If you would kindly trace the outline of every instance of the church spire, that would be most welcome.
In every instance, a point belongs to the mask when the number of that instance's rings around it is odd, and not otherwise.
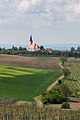
[[[32,35],[30,35],[30,41],[29,39],[30,44],[33,44]]]

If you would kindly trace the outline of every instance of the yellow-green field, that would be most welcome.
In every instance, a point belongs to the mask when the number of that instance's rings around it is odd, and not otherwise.
[[[61,74],[61,73],[58,69],[57,71],[55,70],[51,71],[53,70],[45,70],[41,69],[27,68],[21,67],[5,66],[1,65],[0,68],[0,98],[13,98],[23,100],[27,100],[32,101],[34,97],[42,93],[48,86],[50,84],[58,78]]]

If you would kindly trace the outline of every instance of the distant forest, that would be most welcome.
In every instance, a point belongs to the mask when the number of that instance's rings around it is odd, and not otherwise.
[[[74,47],[73,48],[72,46],[70,50],[57,50],[49,49],[51,50],[47,49],[43,49],[45,48],[42,46],[41,46],[39,51],[29,51],[25,48],[21,47],[22,46],[18,47],[12,46],[12,48],[8,49],[10,48],[6,49],[8,48],[0,48],[0,54],[16,55],[27,56],[49,56],[58,57],[62,56],[71,57],[80,58],[80,49],[79,45],[76,50]]]

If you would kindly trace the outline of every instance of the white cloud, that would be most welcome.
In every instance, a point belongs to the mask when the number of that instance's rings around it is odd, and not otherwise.
[[[5,24],[8,22],[6,19],[0,19],[0,25]]]
[[[41,3],[41,0],[30,0],[32,1],[28,0],[24,0],[20,2],[18,6],[18,10],[22,12],[27,11],[31,9],[36,6],[40,1]]]
[[[70,11],[74,12],[75,13],[73,14],[80,15],[80,4],[76,5],[78,4],[75,4],[70,7]]]
[[[37,26],[39,25],[44,26],[42,25],[47,26],[52,25],[55,23],[53,22],[66,21],[71,22],[80,19],[80,7],[79,0],[0,0],[0,24],[6,23],[4,24],[6,24],[12,21],[13,24],[17,23],[17,24],[21,22],[22,24],[26,24],[27,23],[28,25]]]
[[[30,7],[30,2],[29,1],[25,1],[25,0],[21,2],[18,6],[18,10],[23,11],[28,10],[31,6]]]
[[[72,22],[73,21],[79,20],[78,19],[80,16],[80,4],[74,3],[76,4],[73,3],[68,5],[67,6],[65,10],[65,16],[67,20]]]

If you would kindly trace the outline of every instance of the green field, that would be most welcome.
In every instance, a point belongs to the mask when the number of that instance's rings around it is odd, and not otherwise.
[[[61,72],[59,70],[57,71],[39,69],[28,68],[20,67],[6,66],[2,66],[1,64],[0,69],[0,98],[13,98],[17,99],[24,100],[32,101],[35,96],[39,95],[47,88],[49,84],[55,81],[61,74]]]
[[[71,73],[69,77],[69,79],[68,77],[66,81],[65,79],[65,84],[69,87],[72,92],[77,94],[78,98],[80,95],[80,60],[70,60],[68,64],[68,66],[67,66]]]

